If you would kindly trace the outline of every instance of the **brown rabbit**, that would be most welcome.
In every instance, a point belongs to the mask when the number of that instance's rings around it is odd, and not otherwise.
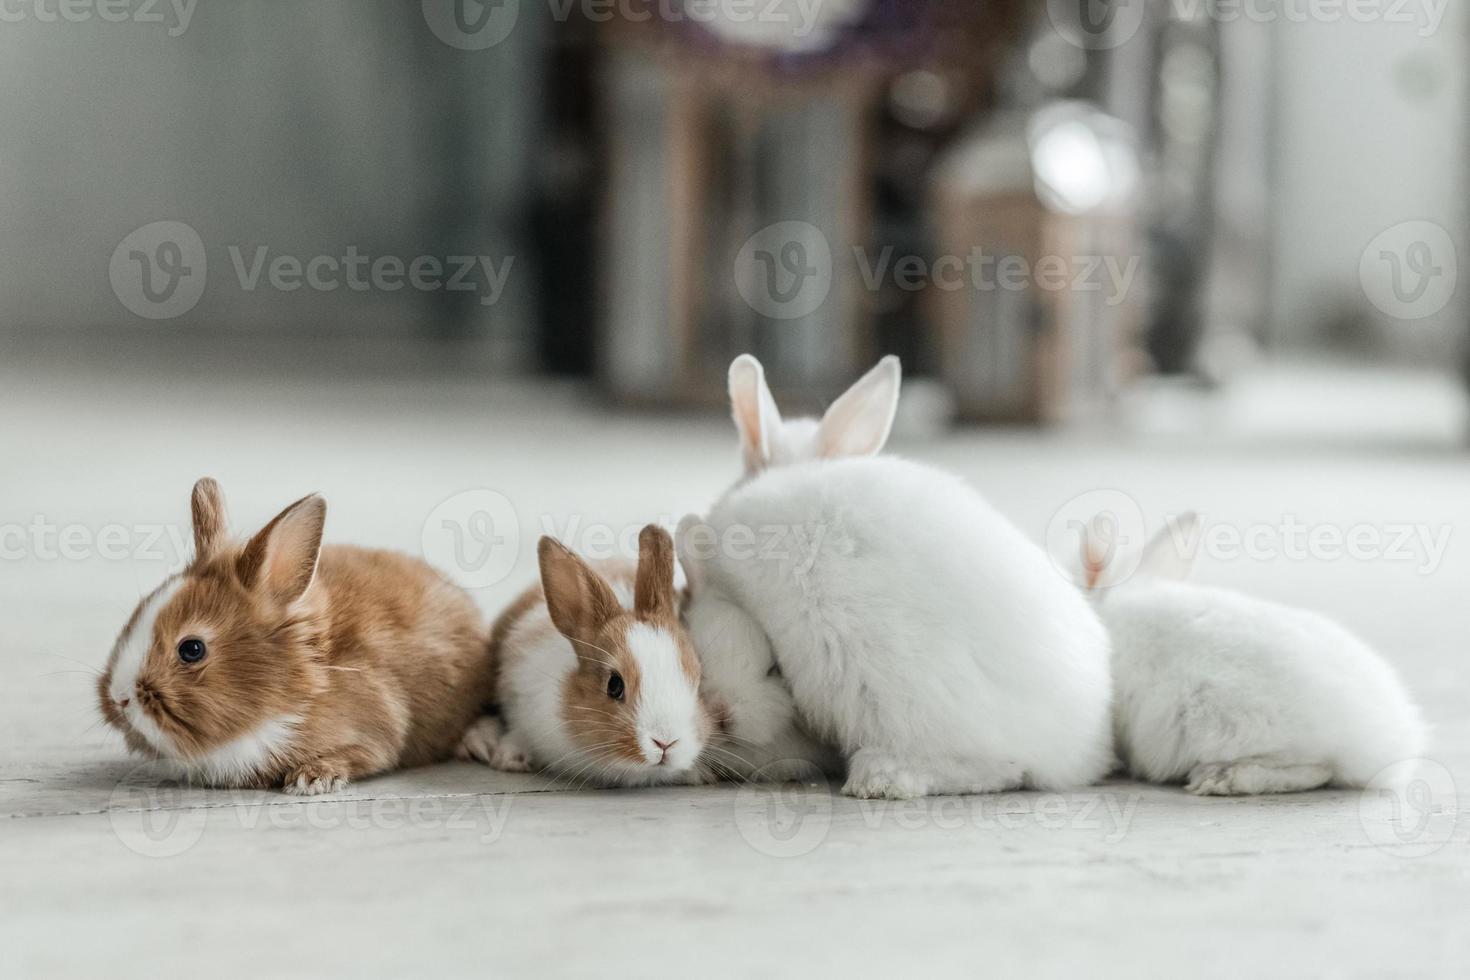
[[[142,600],[115,645],[97,688],[102,715],[138,754],[177,761],[189,777],[213,786],[278,787],[301,795],[339,790],[351,779],[450,758],[492,694],[492,669],[483,619],[471,597],[423,562],[402,554],[345,546],[321,546],[326,504],[317,494],[297,500],[243,545],[228,538],[223,495],[217,483],[206,477],[195,485],[192,498],[194,562]]]

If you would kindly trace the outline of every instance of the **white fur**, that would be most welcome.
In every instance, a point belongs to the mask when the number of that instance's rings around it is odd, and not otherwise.
[[[685,740],[699,711],[698,693],[681,667],[678,647],[674,639],[666,630],[641,622],[629,626],[626,643],[630,653],[639,666],[641,681],[637,706],[637,736],[649,765],[657,765],[666,753],[653,743],[657,740],[669,745],[665,765],[684,771],[695,765],[703,740]]]
[[[699,597],[686,608],[685,624],[700,653],[703,674],[701,688],[708,699],[726,711],[729,721],[728,737],[715,736],[707,750],[711,762],[721,772],[734,778],[776,781],[803,777],[814,767],[823,772],[840,772],[841,759],[833,750],[811,736],[801,724],[790,688],[777,672],[774,652],[759,623],[721,592],[693,581]]]
[[[296,715],[283,715],[265,722],[253,730],[199,756],[176,759],[188,778],[210,785],[239,785],[252,781],[271,761],[284,755],[291,747],[302,719]]]
[[[165,756],[177,755],[171,739],[142,711],[136,689],[137,681],[153,643],[156,620],[160,612],[176,595],[183,583],[182,576],[166,580],[146,601],[131,629],[119,639],[114,655],[109,693],[115,704],[126,698],[131,702],[122,710],[127,721],[154,750]]]
[[[892,458],[861,458],[802,463],[768,471],[728,494],[707,519],[716,546],[681,535],[681,550],[696,586],[688,619],[701,652],[718,643],[697,606],[720,599],[737,604],[769,639],[800,715],[816,735],[838,747],[848,759],[848,794],[897,797],[1031,787],[1053,789],[1087,785],[1105,775],[1112,759],[1109,735],[1109,653],[1106,632],[1084,599],[1053,569],[1047,557],[963,482],[931,467]],[[754,533],[753,545],[742,538],[741,526]]]
[[[729,368],[728,383],[734,420],[739,431],[747,478],[767,469],[815,459],[865,456],[878,453],[886,442],[896,414],[901,380],[900,360],[891,354],[881,360],[831,405],[820,420],[804,417],[784,420],[766,382],[763,366],[754,356],[745,353],[734,360]]]
[[[508,762],[503,768],[529,768],[605,785],[642,786],[691,782],[697,757],[705,744],[698,727],[697,691],[681,667],[673,639],[643,624],[634,624],[628,638],[630,650],[639,662],[641,684],[636,719],[638,738],[645,751],[646,765],[637,765],[606,759],[583,750],[573,739],[569,725],[580,724],[593,729],[605,727],[610,719],[594,712],[569,712],[576,717],[569,722],[563,700],[566,681],[579,665],[571,643],[557,632],[543,603],[526,613],[506,638],[507,647],[514,649],[504,658],[499,693],[506,730],[498,743],[499,758]],[[657,764],[663,752],[652,744],[653,738],[675,742],[664,765]],[[615,588],[621,601],[627,592]]]
[[[1390,764],[1422,755],[1426,734],[1418,711],[1392,667],[1356,637],[1328,618],[1232,592],[1152,577],[1146,571],[1163,564],[1146,560],[1141,575],[1096,593],[1098,611],[1112,634],[1114,653],[1115,725],[1118,754],[1135,777],[1158,782],[1186,782],[1190,792],[1218,795],[1306,790],[1326,785],[1361,788]]]

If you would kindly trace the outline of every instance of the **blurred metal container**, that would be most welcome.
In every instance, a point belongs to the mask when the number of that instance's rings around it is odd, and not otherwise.
[[[964,270],[962,283],[938,281],[931,292],[941,351],[941,376],[954,392],[960,416],[971,420],[1047,422],[1082,419],[1107,410],[1128,367],[1141,311],[1143,255],[1135,230],[1140,164],[1130,128],[1088,103],[1059,100],[1032,111],[998,114],[949,151],[939,167],[934,193],[937,260]]]

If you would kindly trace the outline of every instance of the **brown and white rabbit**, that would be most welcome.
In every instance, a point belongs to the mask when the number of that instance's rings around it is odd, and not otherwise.
[[[476,758],[507,771],[542,771],[600,785],[641,786],[702,781],[710,775],[708,766],[697,766],[717,723],[700,695],[701,665],[677,615],[674,579],[674,546],[668,531],[651,524],[641,531],[639,563],[600,561],[595,568],[552,538],[542,537],[538,547],[541,581],[501,615],[491,634],[499,670],[498,695],[504,723],[484,718],[466,740]]]
[[[340,790],[351,779],[449,758],[492,694],[493,680],[487,638],[480,612],[469,596],[419,559],[387,551],[321,544],[326,505],[316,494],[291,504],[245,544],[229,539],[222,491],[208,477],[195,484],[192,499],[195,556],[192,564],[144,598],[116,642],[98,687],[101,713],[137,754],[176,761],[188,777],[210,785],[284,789],[302,795]]]

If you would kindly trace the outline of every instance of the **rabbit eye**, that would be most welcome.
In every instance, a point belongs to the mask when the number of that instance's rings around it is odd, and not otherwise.
[[[614,671],[609,678],[607,686],[607,693],[610,698],[619,701],[623,700],[625,691],[625,687],[623,679],[619,673]]]
[[[207,649],[205,643],[197,638],[187,638],[179,643],[177,650],[178,657],[182,662],[190,664],[197,663],[206,657]]]

